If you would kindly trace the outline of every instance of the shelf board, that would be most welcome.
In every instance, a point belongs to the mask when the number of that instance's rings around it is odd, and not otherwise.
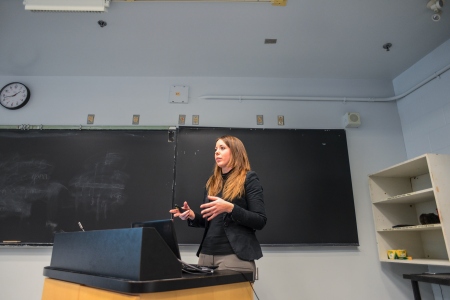
[[[428,169],[427,160],[427,154],[418,157],[396,165],[373,174],[369,175],[369,177],[375,176],[382,177],[412,177],[424,174],[429,173]]]
[[[412,264],[429,265],[446,266],[450,266],[450,262],[449,260],[439,259],[426,259],[422,258],[409,260],[391,259],[385,259],[380,260],[381,262],[394,263]]]
[[[377,232],[381,233],[382,232],[396,232],[415,231],[419,231],[438,230],[442,230],[442,225],[440,224],[428,224],[426,225],[421,225],[409,226],[394,228],[386,228],[381,230],[377,230]]]
[[[404,194],[386,198],[379,201],[373,202],[373,204],[411,204],[434,200],[434,197],[433,188],[429,188],[427,189],[418,191]]]

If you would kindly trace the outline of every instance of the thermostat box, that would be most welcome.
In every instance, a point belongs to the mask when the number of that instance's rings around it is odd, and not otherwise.
[[[169,103],[188,103],[188,99],[189,87],[187,86],[178,86],[172,85],[170,88]]]

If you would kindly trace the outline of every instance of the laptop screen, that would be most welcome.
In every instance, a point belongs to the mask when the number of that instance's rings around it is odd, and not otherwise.
[[[173,220],[171,219],[165,219],[161,220],[157,220],[140,222],[132,222],[132,228],[141,227],[151,227],[155,229],[160,235],[175,255],[179,259],[181,259],[175,230]]]

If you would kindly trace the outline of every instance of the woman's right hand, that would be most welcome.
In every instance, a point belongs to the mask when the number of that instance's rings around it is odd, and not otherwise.
[[[169,212],[175,216],[173,217],[178,217],[182,220],[193,219],[195,218],[195,214],[190,208],[187,202],[185,201],[182,208],[185,211],[181,213],[177,208],[171,209]]]

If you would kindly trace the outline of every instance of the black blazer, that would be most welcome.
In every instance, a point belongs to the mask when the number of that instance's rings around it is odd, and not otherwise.
[[[235,254],[242,260],[250,261],[258,259],[262,257],[262,251],[254,231],[263,229],[266,224],[267,218],[265,213],[265,209],[263,195],[263,189],[259,181],[257,174],[253,171],[249,171],[246,176],[245,187],[245,195],[240,198],[233,199],[234,208],[231,213],[227,213],[223,214],[224,221],[223,224],[225,232]],[[197,252],[197,257],[201,251],[202,245],[209,227],[209,222],[201,216],[201,214],[195,213],[195,218],[192,220],[188,219],[188,225],[192,227],[204,227],[205,231],[199,248]],[[209,202],[205,191],[204,203]]]

